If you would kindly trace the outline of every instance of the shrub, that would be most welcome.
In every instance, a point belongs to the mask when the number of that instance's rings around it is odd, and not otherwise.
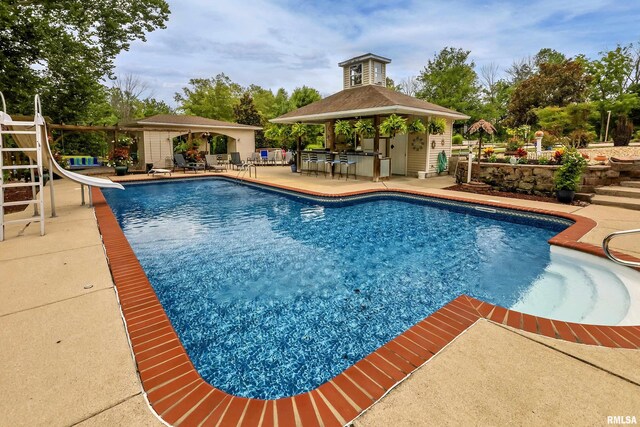
[[[559,167],[554,176],[554,183],[557,190],[561,190],[576,191],[581,182],[583,171],[587,164],[586,160],[582,156],[576,149],[567,149],[562,156],[562,165]]]
[[[463,136],[459,134],[455,134],[452,138],[452,144],[455,145],[461,145],[463,141]]]
[[[528,154],[527,150],[521,147],[516,150],[515,156],[519,158],[526,158]]]
[[[515,151],[522,147],[524,145],[522,141],[515,137],[509,138],[506,144],[506,150],[509,151]]]
[[[497,155],[493,154],[492,153],[489,157],[488,155],[487,161],[491,163],[496,163],[498,159],[497,160]]]
[[[544,157],[540,157],[538,160],[538,164],[543,165],[548,165],[550,162],[550,160]]]
[[[614,146],[628,146],[632,136],[633,132],[633,123],[628,119],[626,115],[619,115],[613,137],[614,142]]]

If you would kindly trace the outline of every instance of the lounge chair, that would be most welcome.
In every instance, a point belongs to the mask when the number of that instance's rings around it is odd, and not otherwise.
[[[248,164],[249,163],[242,162],[239,152],[232,152],[231,155],[230,164],[237,169],[244,169]]]
[[[174,154],[174,164],[176,169],[182,169],[186,173],[187,170],[193,170],[195,174],[199,170],[204,170],[204,165],[196,163],[187,163],[183,155],[178,153]]]
[[[172,175],[172,171],[168,169],[152,167],[147,173],[147,175],[150,175],[155,176],[159,174],[163,174],[164,175],[169,174],[170,177]]]
[[[216,172],[226,171],[226,167],[219,165],[218,162],[217,158],[215,155],[211,155],[207,154],[206,156],[205,154],[205,170],[212,170]]]

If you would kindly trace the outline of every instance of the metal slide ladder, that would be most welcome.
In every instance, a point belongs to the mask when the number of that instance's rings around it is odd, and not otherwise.
[[[621,265],[633,267],[640,267],[640,262],[628,261],[622,260],[616,257],[610,252],[609,248],[609,244],[611,240],[615,237],[623,235],[627,235],[631,234],[640,233],[640,229],[633,229],[624,231],[614,232],[608,235],[603,241],[603,249],[608,258],[617,263]]]
[[[41,113],[41,108],[39,96],[35,95],[35,112],[33,121],[14,121],[7,114],[4,96],[0,93],[3,108],[0,112],[0,170],[3,174],[0,174],[0,242],[4,240],[5,225],[15,223],[25,223],[40,222],[40,236],[45,235],[43,188],[42,146],[43,142],[44,119]],[[36,147],[32,148],[5,148],[5,136],[14,134],[35,135]],[[12,206],[29,205],[34,204],[34,217],[9,220],[5,220],[5,208]],[[30,155],[28,165],[4,165],[4,155],[8,152],[36,152],[35,165]],[[5,189],[17,187],[32,187],[32,199],[23,201],[5,202]],[[26,169],[30,170],[31,182],[8,183],[4,181],[4,171]],[[39,182],[34,182],[36,174]],[[11,126],[10,130],[7,126]]]

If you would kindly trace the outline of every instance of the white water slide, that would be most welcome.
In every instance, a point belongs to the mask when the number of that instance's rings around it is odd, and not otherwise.
[[[66,170],[59,165],[55,160],[52,153],[47,136],[46,123],[42,115],[40,101],[37,94],[35,97],[35,115],[32,122],[34,128],[39,128],[42,133],[43,146],[47,148],[42,153],[43,166],[49,168],[50,174],[54,173],[59,176],[89,187],[89,199],[92,200],[91,191],[91,187],[125,189],[122,185],[107,179],[88,176]],[[25,121],[13,121],[11,117],[6,113],[6,107],[4,97],[0,91],[3,109],[0,113],[0,123],[8,129],[13,131],[15,125],[25,126]],[[36,148],[37,144],[35,135],[31,134],[13,134],[12,136],[17,145],[21,148]],[[52,216],[55,216],[53,181],[51,180],[49,185],[51,189],[51,202]],[[24,153],[29,156],[33,161],[37,161],[35,152],[29,151]],[[82,191],[82,196],[84,201],[84,191]]]

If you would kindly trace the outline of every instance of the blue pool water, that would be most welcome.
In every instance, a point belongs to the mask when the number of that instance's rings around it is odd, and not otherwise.
[[[201,375],[214,386],[235,395],[258,398],[278,398],[308,391],[325,382],[462,293],[507,307],[515,303],[550,262],[548,239],[567,226],[531,220],[529,225],[488,218],[486,214],[460,208],[457,212],[424,202],[389,198],[340,204],[303,200],[218,179],[127,186],[127,191],[103,191],[110,205],[158,295],[187,352]]]

